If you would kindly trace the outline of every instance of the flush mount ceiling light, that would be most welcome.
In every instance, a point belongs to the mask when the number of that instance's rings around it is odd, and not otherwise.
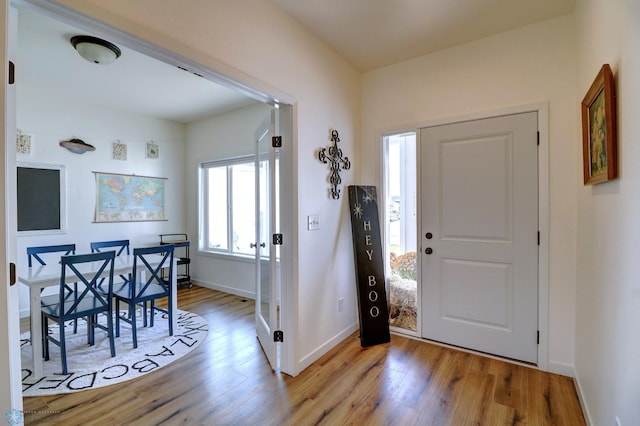
[[[116,60],[121,54],[121,50],[115,45],[105,40],[96,37],[84,35],[73,36],[70,41],[73,46],[83,58],[90,62],[101,64],[109,64]]]

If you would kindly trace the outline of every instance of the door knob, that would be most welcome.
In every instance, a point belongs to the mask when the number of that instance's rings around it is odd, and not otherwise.
[[[433,252],[432,248],[428,247],[425,250],[425,254],[430,255],[433,253]]]

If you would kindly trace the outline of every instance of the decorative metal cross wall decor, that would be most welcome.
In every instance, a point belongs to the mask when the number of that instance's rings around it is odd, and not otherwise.
[[[339,173],[341,169],[348,170],[350,169],[351,164],[347,156],[343,156],[342,150],[338,148],[337,144],[340,140],[339,135],[337,130],[331,130],[331,141],[334,143],[327,148],[323,148],[318,152],[318,157],[321,162],[325,164],[330,163],[330,172],[329,181],[331,184],[330,194],[333,199],[339,199],[340,195],[340,189],[338,189],[338,185],[342,182]]]

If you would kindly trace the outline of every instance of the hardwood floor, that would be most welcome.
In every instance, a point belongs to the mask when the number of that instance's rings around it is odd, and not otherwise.
[[[572,379],[394,335],[391,343],[363,349],[355,333],[296,377],[273,373],[267,363],[255,336],[253,301],[196,286],[179,290],[179,307],[206,317],[210,330],[206,341],[185,357],[166,367],[135,380],[94,390],[46,397],[24,398],[25,424],[106,425],[345,425],[585,425]]]

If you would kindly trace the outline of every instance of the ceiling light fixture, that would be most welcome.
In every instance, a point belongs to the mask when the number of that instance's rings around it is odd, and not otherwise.
[[[58,144],[65,148],[74,153],[79,154],[83,154],[89,151],[95,151],[95,147],[91,145],[86,143],[80,139],[76,138],[71,139],[66,141],[62,141]]]
[[[73,36],[70,41],[73,46],[83,58],[90,62],[101,64],[109,64],[116,60],[121,54],[121,50],[115,45],[105,40],[96,37],[84,35]]]

